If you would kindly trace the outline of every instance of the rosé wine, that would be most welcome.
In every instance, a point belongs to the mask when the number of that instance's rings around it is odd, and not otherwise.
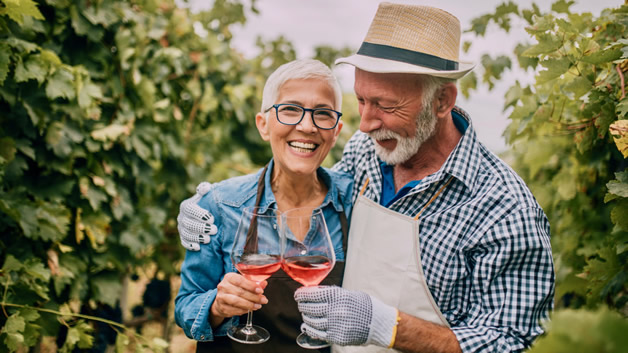
[[[241,257],[240,260],[236,265],[237,270],[245,277],[256,282],[260,282],[268,278],[281,267],[281,261],[280,256],[276,255],[258,254],[246,254]]]
[[[332,261],[328,258],[324,256],[292,256],[285,259],[282,265],[283,270],[292,278],[305,286],[309,286],[318,285],[328,274],[332,268]]]

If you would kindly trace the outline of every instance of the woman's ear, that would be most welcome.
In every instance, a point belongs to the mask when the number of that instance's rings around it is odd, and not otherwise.
[[[451,83],[447,83],[440,87],[436,98],[435,107],[435,112],[438,117],[448,117],[452,109],[454,108],[457,96],[457,89],[455,84],[450,82]]]
[[[337,127],[336,127],[334,135],[333,144],[335,144],[338,137],[343,126],[343,121],[341,120],[339,121],[338,122]]]
[[[255,118],[256,120],[256,125],[261,137],[265,141],[269,141],[270,137],[269,138],[268,123],[267,118],[265,117],[263,113],[259,112],[260,113],[257,113]]]

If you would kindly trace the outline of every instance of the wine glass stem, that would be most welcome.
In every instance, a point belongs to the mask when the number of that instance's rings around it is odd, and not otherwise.
[[[252,312],[250,309],[247,314],[247,319],[246,328],[249,330],[253,329],[252,328]]]

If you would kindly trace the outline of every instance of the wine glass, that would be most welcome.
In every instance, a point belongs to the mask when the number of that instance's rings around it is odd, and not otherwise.
[[[330,273],[335,264],[335,253],[322,210],[306,207],[289,210],[281,213],[282,268],[291,278],[305,286],[316,286]],[[302,332],[297,338],[297,344],[303,348],[316,349],[328,347],[329,343],[323,340],[313,338]]]
[[[246,278],[258,283],[268,278],[281,267],[281,244],[277,228],[280,221],[279,211],[254,207],[248,207],[243,210],[236,233],[231,256],[232,263],[239,272]],[[252,311],[248,310],[246,323],[230,328],[227,333],[230,338],[238,342],[248,344],[258,344],[267,341],[270,337],[269,332],[262,327],[252,324]]]

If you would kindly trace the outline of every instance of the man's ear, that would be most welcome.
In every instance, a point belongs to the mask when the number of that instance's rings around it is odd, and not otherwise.
[[[445,84],[439,88],[435,103],[435,112],[438,117],[445,117],[449,116],[450,112],[454,108],[457,96],[457,88],[455,84],[451,82]]]
[[[268,122],[265,116],[260,111],[258,114],[257,112],[255,119],[257,128],[260,134],[260,135],[264,141],[269,141],[270,137],[269,136],[268,126]]]

